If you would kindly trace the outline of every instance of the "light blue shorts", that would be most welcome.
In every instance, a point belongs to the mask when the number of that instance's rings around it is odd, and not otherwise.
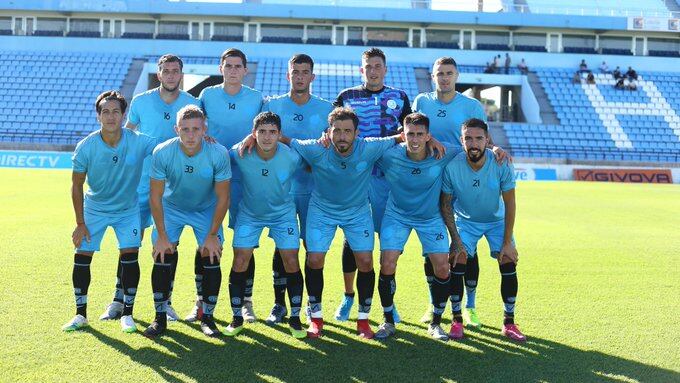
[[[470,221],[463,219],[456,219],[456,226],[462,241],[470,258],[474,257],[476,253],[476,245],[483,235],[488,243],[492,257],[496,258],[496,254],[502,250],[505,228],[505,221],[501,220],[496,222],[483,223]],[[514,242],[514,238],[511,240]]]
[[[277,248],[282,250],[299,249],[300,232],[299,231],[297,217],[293,215],[274,221],[266,221],[258,220],[241,213],[238,217],[236,227],[234,231],[233,244],[233,248],[254,248],[258,247],[261,234],[265,227],[269,227],[269,237],[273,239]]]
[[[143,196],[140,193],[139,198],[140,224],[140,228],[145,229],[153,225],[153,221],[151,212],[150,208],[149,195],[147,194]]]
[[[381,225],[384,216],[389,193],[389,185],[385,177],[372,176],[369,183],[368,191],[374,228],[376,233],[380,233]]]
[[[412,230],[415,230],[422,245],[423,251],[422,255],[427,256],[430,254],[442,253],[449,254],[449,245],[447,229],[442,218],[439,216],[426,221],[414,221],[398,217],[388,212],[383,219],[380,237],[380,241],[381,251],[388,250],[392,250],[403,251],[405,245]]]
[[[367,208],[351,218],[342,219],[326,214],[313,204],[309,204],[306,226],[306,243],[308,252],[320,252],[324,253],[328,251],[338,226],[342,229],[345,237],[354,252],[373,251],[374,245],[374,228],[370,210],[367,205]]]
[[[76,250],[87,252],[100,250],[100,245],[107,228],[111,226],[114,231],[118,241],[118,249],[131,248],[138,248],[141,246],[140,233],[140,218],[138,210],[132,213],[121,217],[111,217],[89,212],[86,208],[84,214],[85,224],[90,234],[90,243],[83,239],[80,247]]]
[[[234,180],[232,179],[230,183],[230,205],[228,213],[229,218],[228,225],[229,228],[234,229],[236,225],[239,209],[239,205],[242,199],[242,188],[240,180]]]
[[[209,207],[201,211],[186,211],[174,208],[165,204],[163,206],[165,227],[168,238],[171,243],[178,243],[184,227],[188,225],[193,229],[198,246],[202,246],[209,233],[215,210],[215,205]],[[224,243],[224,236],[222,226],[220,225],[217,236],[220,243]],[[158,236],[156,226],[154,225],[152,236],[153,243],[155,243]]]

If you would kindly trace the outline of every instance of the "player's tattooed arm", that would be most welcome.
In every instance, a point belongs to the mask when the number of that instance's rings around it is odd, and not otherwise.
[[[76,221],[76,227],[72,234],[72,241],[75,247],[79,248],[84,237],[87,242],[90,242],[90,234],[85,224],[83,207],[84,205],[84,196],[83,189],[86,178],[86,173],[72,172],[72,182],[71,195]]]
[[[505,205],[505,215],[504,219],[505,225],[503,244],[501,251],[498,257],[499,262],[504,264],[503,260],[507,258],[507,259],[516,264],[518,260],[518,253],[512,239],[513,235],[516,211],[515,188],[502,193],[502,197]]]
[[[453,195],[442,192],[440,195],[440,211],[451,238],[451,245],[449,257],[449,261],[455,263],[462,257],[467,257],[467,254],[455,224],[455,219],[452,204]]]

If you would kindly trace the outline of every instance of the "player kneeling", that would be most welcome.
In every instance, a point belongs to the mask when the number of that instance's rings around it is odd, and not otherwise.
[[[461,139],[465,153],[460,153],[447,165],[444,174],[440,207],[447,226],[454,239],[456,230],[460,235],[460,241],[452,241],[452,263],[454,278],[451,298],[454,321],[450,333],[451,338],[458,339],[463,337],[461,305],[463,287],[462,281],[468,256],[474,257],[477,243],[482,236],[486,237],[493,257],[497,258],[501,275],[501,293],[504,304],[505,314],[502,334],[516,341],[526,341],[525,337],[514,323],[514,311],[518,287],[516,268],[518,254],[514,243],[513,234],[516,207],[515,202],[515,184],[513,167],[508,161],[501,165],[494,161],[492,150],[486,149],[488,142],[488,127],[484,121],[477,119],[469,119],[462,126]],[[453,208],[450,201],[456,198]]]
[[[124,332],[136,332],[136,325],[132,317],[133,308],[140,275],[138,260],[138,250],[140,246],[140,217],[136,192],[142,172],[143,159],[151,154],[156,142],[154,138],[121,127],[127,104],[123,96],[115,91],[108,91],[98,95],[95,105],[97,116],[101,129],[94,132],[78,143],[73,156],[72,197],[77,225],[71,238],[76,249],[72,277],[76,303],[76,316],[62,327],[64,331],[75,331],[87,326],[87,298],[90,281],[90,266],[94,252],[100,250],[100,244],[107,227],[113,227],[119,244],[123,295],[123,305],[121,325]],[[83,195],[83,186],[87,177],[89,191]]]
[[[291,309],[289,321],[291,334],[296,338],[305,338],[307,334],[302,328],[299,316],[302,301],[303,279],[298,260],[300,235],[293,196],[290,192],[295,172],[304,168],[304,161],[294,150],[279,142],[281,134],[281,121],[278,115],[271,112],[262,112],[254,119],[252,137],[247,137],[246,141],[256,140],[256,151],[248,153],[244,152],[241,158],[238,153],[243,144],[238,144],[231,149],[231,156],[241,172],[243,193],[234,230],[233,248],[234,256],[229,281],[229,289],[233,314],[233,320],[223,333],[228,336],[236,336],[242,331],[244,320],[242,310],[246,286],[247,270],[255,247],[259,246],[259,239],[264,228],[268,226],[270,234],[279,250],[286,274],[287,287]]]

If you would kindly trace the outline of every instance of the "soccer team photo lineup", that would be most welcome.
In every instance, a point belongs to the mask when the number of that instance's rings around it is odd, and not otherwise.
[[[285,325],[294,338],[317,338],[323,335],[324,260],[338,228],[343,232],[342,269],[327,272],[328,278],[344,278],[344,298],[334,314],[335,321],[347,321],[357,300],[356,334],[361,338],[383,340],[395,335],[400,318],[395,301],[397,263],[413,230],[422,246],[423,280],[429,287],[429,296],[422,296],[428,335],[436,341],[462,340],[465,326],[481,327],[474,303],[479,271],[477,244],[484,236],[497,263],[501,279],[502,335],[519,343],[527,340],[515,322],[518,253],[513,236],[515,217],[515,175],[511,156],[493,143],[481,103],[454,90],[459,68],[452,57],[442,57],[433,62],[432,77],[437,90],[417,95],[412,104],[405,92],[384,84],[388,60],[381,49],[369,48],[361,55],[362,84],[343,90],[332,103],[309,92],[315,76],[313,58],[302,53],[290,57],[286,74],[291,89],[285,94],[264,99],[261,92],[242,84],[248,70],[246,54],[233,47],[221,53],[219,69],[224,82],[204,89],[197,99],[179,88],[183,78],[183,60],[170,53],[157,59],[159,87],[135,96],[129,104],[117,90],[103,92],[93,102],[100,128],[75,145],[71,193],[76,223],[72,238],[75,249],[72,276],[76,315],[62,327],[68,333],[90,326],[87,309],[91,266],[107,228],[112,227],[120,250],[114,298],[98,319],[119,321],[123,332],[138,332],[133,314],[139,281],[152,282],[152,298],[156,317],[141,334],[149,338],[172,335],[168,321],[199,322],[202,333],[209,337],[236,337],[255,320],[252,298],[256,250],[265,227],[276,246],[272,254],[260,254],[260,259],[272,257],[272,281],[256,281],[274,285],[273,307],[265,323],[274,326]],[[196,306],[182,319],[172,306],[179,238],[185,227],[193,229],[196,245],[194,259]],[[153,246],[151,275],[140,275],[140,245],[146,234]],[[376,330],[368,321],[377,284],[383,320]],[[228,267],[228,300],[218,307],[222,281],[222,259]],[[440,321],[449,303],[452,317],[450,331],[445,331]],[[375,233],[379,239],[379,270],[374,270]],[[233,243],[225,243],[223,221],[233,232]],[[220,330],[214,318],[229,315],[230,323]]]
[[[0,383],[145,382],[300,382],[680,383],[680,27],[680,0],[0,0],[0,351]]]

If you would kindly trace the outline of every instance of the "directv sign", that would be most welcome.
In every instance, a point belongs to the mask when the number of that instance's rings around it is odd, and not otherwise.
[[[552,168],[535,168],[531,166],[527,166],[522,164],[517,164],[515,167],[515,177],[516,181],[557,181],[557,173],[556,169]]]
[[[21,168],[38,168],[61,169],[70,169],[72,166],[71,158],[73,153],[69,152],[52,152],[30,151],[8,151],[0,150],[0,167]]]

